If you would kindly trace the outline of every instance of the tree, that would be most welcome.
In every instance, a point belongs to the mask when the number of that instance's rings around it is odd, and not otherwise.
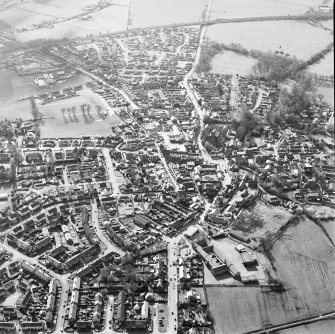
[[[72,106],[71,109],[72,112],[74,117],[76,117],[75,111],[76,113],[76,107],[74,106]]]
[[[214,147],[210,142],[206,141],[206,144],[205,142],[204,147],[208,153],[212,152],[214,149]]]
[[[108,294],[108,291],[105,287],[104,289],[100,290],[100,292],[105,298]]]
[[[236,137],[241,141],[243,141],[246,135],[246,129],[241,125],[237,128],[236,133]]]

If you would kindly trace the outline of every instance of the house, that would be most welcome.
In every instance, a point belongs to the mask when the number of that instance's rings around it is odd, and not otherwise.
[[[243,242],[247,242],[246,243],[250,242],[250,237],[244,233],[239,231],[233,230],[231,230],[229,234],[234,238]]]
[[[0,322],[0,333],[16,333],[16,328],[15,323],[11,322]]]

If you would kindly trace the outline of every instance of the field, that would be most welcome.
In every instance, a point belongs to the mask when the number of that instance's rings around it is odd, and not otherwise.
[[[260,329],[269,325],[275,325],[303,318],[305,313],[308,312],[308,308],[298,307],[297,302],[294,298],[294,292],[288,291],[281,293],[272,292],[268,287],[206,287],[210,311],[214,318],[214,327],[216,334],[238,334],[254,330]]]
[[[332,35],[327,31],[304,22],[290,21],[278,21],[276,22],[248,22],[240,23],[218,24],[208,27],[208,38],[215,41],[227,44],[234,43],[239,43],[248,50],[252,49],[256,49],[264,51],[275,51],[280,50],[291,55],[295,55],[298,59],[306,60],[318,51],[322,49],[332,41]]]
[[[333,20],[326,20],[328,21],[324,21],[322,22],[322,26],[324,26],[324,27],[332,30],[333,32],[333,24],[334,24]]]
[[[335,248],[320,227],[307,218],[303,218],[298,225],[287,230],[280,240],[276,241],[271,251],[271,253],[274,259],[278,277],[289,291],[294,291],[296,302],[303,307],[309,306],[311,313],[321,313],[333,310],[335,298],[335,292],[334,288],[335,282],[335,264],[334,262]]]
[[[225,1],[219,0],[213,0],[211,19],[222,18],[251,17],[262,16],[292,15],[304,14],[310,7],[314,7],[322,4],[323,0],[292,0],[290,1],[284,0],[225,0]]]
[[[324,97],[324,101],[326,101],[333,109],[334,107],[334,88],[324,87],[317,87],[317,93],[319,93],[323,95]]]
[[[42,106],[39,106],[39,111],[47,118],[43,120],[41,127],[41,138],[60,137],[79,137],[83,135],[99,135],[103,136],[111,134],[111,126],[113,126],[120,122],[120,119],[114,113],[102,118],[98,114],[91,102],[90,97],[81,95],[73,98],[56,102]],[[83,104],[90,104],[92,108],[90,115],[83,116],[79,106]],[[76,118],[71,114],[70,118],[66,112],[64,119],[61,110],[63,108],[70,108],[72,107],[76,107]]]
[[[69,38],[74,38],[80,36],[86,36],[91,34],[95,35],[102,33],[112,32],[125,30],[126,26],[128,11],[127,7],[112,6],[95,13],[89,14],[93,17],[84,21],[77,18],[61,23],[55,24],[53,28],[43,28],[36,30],[28,31],[17,34],[17,40],[21,42],[42,38],[49,39],[47,38],[58,39],[66,37]]]
[[[0,119],[14,120],[17,118],[22,118],[23,120],[27,120],[32,119],[31,109],[31,105],[29,100],[23,100],[21,101],[4,103],[0,105]]]
[[[277,332],[280,334],[311,334],[315,333],[326,334],[333,334],[335,331],[335,320],[323,320],[325,321],[321,321],[314,323],[302,326],[297,327]]]
[[[35,39],[44,38],[54,38],[54,39],[66,37],[71,38],[78,36],[85,36],[89,34],[98,34],[102,32],[125,30],[126,26],[128,14],[128,7],[115,5],[89,15],[93,16],[88,20],[74,19],[64,22],[55,24],[53,28],[44,28],[18,33],[17,40],[24,42]],[[29,28],[36,24],[40,24],[44,21],[49,21],[58,18],[65,18],[86,13],[97,5],[99,1],[93,0],[80,0],[76,1],[58,0],[52,0],[48,1],[33,1],[24,3],[4,11],[0,12],[0,22],[3,22],[3,29],[8,25],[15,29]],[[114,4],[128,4],[128,0],[123,1],[119,0]]]
[[[272,234],[278,231],[287,221],[293,217],[293,215],[287,211],[281,208],[265,203],[261,201],[257,201],[255,206],[252,206],[252,209],[244,211],[242,215],[243,219],[241,218],[240,222],[236,222],[232,225],[237,229],[248,233],[251,237],[255,238],[259,238],[263,237],[268,233]]]
[[[334,51],[330,52],[322,59],[318,62],[308,67],[309,72],[314,73],[319,75],[323,75],[327,76],[334,75]]]
[[[5,11],[0,12],[0,20],[3,20],[14,28],[22,28],[54,19],[58,17],[68,17],[84,13],[85,8],[91,5],[96,5],[98,1],[92,0],[79,0],[75,1],[59,0],[51,0],[49,1],[33,1],[21,4]]]
[[[134,0],[133,17],[133,28],[165,24],[179,23],[200,21],[202,12],[203,12],[208,1],[206,0],[168,0],[170,1],[162,0]]]
[[[15,71],[0,71],[0,119],[6,118],[10,120],[14,120],[17,118],[28,119],[32,119],[30,101],[26,99],[31,96],[62,89],[76,86],[91,81],[91,79],[84,75],[80,75],[70,78],[59,84],[43,88],[40,88],[33,83],[33,79],[37,76],[18,76]]]
[[[242,56],[242,55],[229,51],[224,51],[223,53],[216,55],[212,61],[212,68],[211,72],[214,73],[227,74],[231,74],[233,75],[237,73],[243,76],[251,75],[253,66],[258,62],[254,58]]]
[[[207,293],[211,312],[215,320],[215,330],[217,334],[226,334],[241,333],[258,329],[270,325],[275,325],[304,318],[333,310],[335,295],[333,287],[335,282],[334,257],[335,250],[321,229],[308,219],[301,219],[300,224],[287,230],[281,238],[275,242],[271,251],[276,269],[276,274],[287,290],[283,292],[274,292],[264,287],[207,287]]]
[[[0,102],[3,103],[12,99],[14,95],[12,84],[12,79],[16,77],[17,77],[17,75],[15,71],[11,70],[1,70],[0,73]]]

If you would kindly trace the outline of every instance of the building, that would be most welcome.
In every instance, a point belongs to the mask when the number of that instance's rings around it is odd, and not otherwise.
[[[212,273],[214,276],[222,274],[228,271],[228,267],[224,260],[220,259],[220,258],[214,251],[213,245],[202,248],[201,246],[196,244],[195,249]]]
[[[101,326],[101,322],[100,324],[102,310],[103,302],[103,296],[100,292],[95,295],[95,303],[93,317],[93,323],[95,328],[100,328]]]
[[[43,322],[39,321],[40,322],[22,322],[21,324],[21,328],[23,333],[29,333],[41,331],[45,328],[44,327]]]
[[[240,241],[248,243],[249,241],[250,243],[250,237],[246,234],[242,232],[233,230],[232,230],[229,232],[230,236],[231,236],[236,239]]]
[[[245,266],[249,266],[254,264],[255,262],[255,260],[251,257],[250,253],[246,252],[241,252],[240,254],[242,258],[243,265]]]
[[[47,283],[51,281],[52,277],[45,273],[41,270],[38,268],[36,268],[32,265],[26,261],[22,261],[21,265],[23,269],[29,272],[30,274],[35,276],[45,283]]]
[[[16,328],[15,323],[9,322],[0,322],[0,333],[16,333]]]
[[[116,307],[116,313],[114,317],[114,321],[117,323],[123,323],[125,320],[125,291],[122,290],[118,295],[117,300],[118,303]]]
[[[25,311],[28,305],[32,298],[32,293],[29,289],[28,291],[26,291],[24,295],[20,297],[16,304],[17,308],[20,310],[21,310]]]
[[[81,283],[81,279],[79,277],[75,277],[73,282],[72,295],[71,294],[70,308],[68,320],[69,320],[70,324],[72,324],[76,322],[76,318],[77,310],[79,299],[79,292]]]

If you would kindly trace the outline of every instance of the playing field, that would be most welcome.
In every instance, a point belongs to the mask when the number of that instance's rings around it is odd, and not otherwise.
[[[227,44],[234,43],[239,43],[248,50],[252,49],[256,49],[264,51],[282,51],[291,55],[295,55],[298,59],[306,60],[314,54],[327,46],[333,39],[330,33],[322,28],[311,25],[305,22],[291,21],[277,21],[275,22],[247,22],[239,23],[217,24],[208,27],[208,38],[220,42]]]
[[[100,116],[97,112],[95,106],[92,102],[90,92],[89,91],[81,92],[82,95],[68,99],[59,101],[45,105],[39,105],[39,111],[43,114],[44,119],[40,128],[41,130],[41,138],[66,137],[79,137],[83,135],[98,135],[105,136],[111,134],[111,126],[114,126],[120,122],[120,118],[110,111],[106,118],[104,115]],[[89,114],[87,113],[83,114],[80,108],[81,104],[87,104],[91,106],[91,110]],[[75,107],[75,117],[71,111],[70,114],[66,111],[63,117],[62,108],[71,108]],[[103,107],[103,112],[106,110]]]
[[[244,76],[251,75],[253,66],[258,62],[254,58],[248,57],[229,51],[224,51],[224,52],[215,56],[212,61],[212,68],[211,72],[214,73],[227,74],[231,74],[233,75],[238,74]]]

